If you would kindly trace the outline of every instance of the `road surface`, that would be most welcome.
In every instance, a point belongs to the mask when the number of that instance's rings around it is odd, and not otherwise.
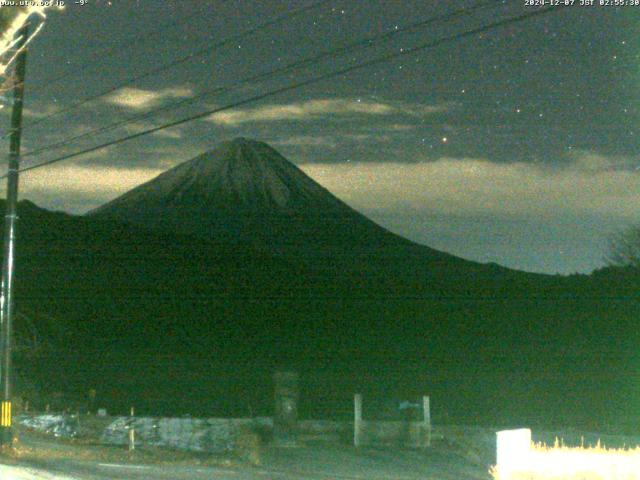
[[[490,480],[489,467],[495,460],[495,446],[489,442],[495,437],[492,431],[482,432],[481,436],[465,431],[464,444],[439,441],[427,450],[412,450],[388,447],[355,448],[347,445],[315,443],[293,448],[261,447],[259,454],[259,466],[253,466],[245,461],[229,461],[185,455],[179,452],[137,449],[132,456],[121,447],[89,446],[24,432],[20,436],[20,445],[24,452],[15,457],[0,458],[0,480],[182,480],[229,479],[238,480],[261,479],[286,480],[319,480],[323,479],[344,480]],[[475,448],[486,443],[484,448]]]
[[[427,480],[431,479],[448,480],[488,480],[487,466],[472,463],[460,457],[433,452],[425,452],[341,449],[333,448],[306,448],[283,450],[273,449],[266,453],[263,465],[255,467],[247,466],[220,467],[191,465],[147,465],[58,458],[52,459],[41,458],[12,460],[13,465],[0,465],[0,478],[10,480],[116,480],[120,479],[135,480],[183,480],[228,479],[238,480],[261,479],[288,480],[317,480],[324,479],[347,480]]]

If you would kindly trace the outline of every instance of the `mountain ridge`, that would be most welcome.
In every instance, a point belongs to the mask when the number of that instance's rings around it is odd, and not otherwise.
[[[98,208],[88,212],[87,217],[111,218],[156,230],[177,231],[223,242],[239,239],[261,245],[275,254],[317,263],[328,259],[351,258],[361,264],[367,257],[374,262],[376,258],[386,257],[397,260],[407,257],[419,262],[428,261],[434,265],[447,264],[454,268],[508,271],[507,267],[489,266],[457,257],[411,241],[380,226],[345,203],[312,179],[267,144],[241,137],[220,144],[213,149],[175,167]]]
[[[445,407],[454,421],[488,422],[523,421],[551,412],[561,420],[601,410],[617,418],[632,413],[635,386],[626,361],[638,349],[634,326],[638,316],[637,279],[613,277],[605,272],[599,277],[546,277],[521,274],[495,275],[491,268],[480,265],[485,275],[451,274],[450,263],[413,263],[417,259],[377,261],[369,270],[344,267],[339,258],[329,263],[334,269],[309,268],[293,257],[279,258],[243,242],[219,243],[178,232],[158,232],[107,218],[81,217],[47,211],[24,201],[19,204],[16,257],[16,331],[18,339],[40,338],[37,348],[18,348],[15,365],[48,392],[61,391],[80,399],[90,387],[98,390],[98,398],[115,412],[126,412],[133,403],[145,414],[246,415],[237,398],[246,398],[261,415],[271,413],[271,374],[275,368],[299,368],[306,386],[300,409],[314,419],[350,412],[353,391],[382,398],[391,389],[433,396],[435,418],[443,419]],[[34,406],[47,396],[27,397]],[[602,383],[594,394],[593,377]],[[620,391],[613,404],[610,391]],[[592,359],[611,358],[605,365]],[[568,390],[575,400],[567,403]],[[585,404],[578,412],[576,401]]]

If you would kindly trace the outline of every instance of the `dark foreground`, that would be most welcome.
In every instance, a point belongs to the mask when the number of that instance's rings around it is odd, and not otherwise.
[[[309,443],[296,448],[261,447],[259,451],[245,458],[208,458],[176,452],[165,451],[160,455],[137,449],[132,455],[121,449],[116,450],[99,446],[77,445],[22,432],[17,457],[6,457],[0,464],[0,477],[14,480],[57,479],[105,479],[170,479],[174,480],[189,479],[276,479],[280,480],[315,479],[397,479],[401,480],[448,479],[454,480],[477,479],[489,480],[488,468],[493,461],[492,431],[472,430],[467,439],[457,435],[436,436],[432,448],[424,451],[389,448],[355,448],[347,446]]]

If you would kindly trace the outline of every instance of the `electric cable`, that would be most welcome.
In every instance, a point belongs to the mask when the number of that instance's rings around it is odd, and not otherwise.
[[[93,101],[113,93],[146,78],[154,76],[191,60],[197,57],[210,53],[223,46],[265,29],[296,16],[322,6],[332,0],[321,0],[314,3],[296,10],[292,10],[286,13],[239,33],[226,38],[213,44],[167,63],[161,65],[153,69],[130,78],[97,94],[88,97],[84,99],[55,111],[26,125],[23,129],[23,131],[42,123],[56,116],[76,110],[84,106]]]
[[[445,21],[469,13],[496,3],[496,0],[488,0],[477,4],[470,8],[464,8],[445,14],[434,16],[406,26],[401,28],[395,28],[384,33],[368,37],[316,55],[306,59],[299,60],[273,70],[244,78],[230,85],[203,91],[197,96],[173,102],[150,111],[128,117],[122,120],[67,138],[55,143],[46,145],[24,153],[23,158],[37,155],[44,152],[62,148],[81,139],[107,132],[119,127],[141,120],[147,119],[165,111],[172,110],[208,97],[235,90],[247,84],[270,79],[282,74],[297,70],[331,57],[335,58],[339,55],[349,54],[362,48],[370,48],[384,40],[434,23],[438,21]]]
[[[21,168],[18,172],[24,172],[40,168],[112,146],[166,129],[206,117],[217,113],[248,104],[286,92],[291,91],[364,68],[380,64],[400,57],[409,55],[450,42],[458,40],[481,33],[485,33],[494,29],[519,22],[555,11],[560,11],[563,7],[549,7],[537,9],[511,18],[493,22],[487,25],[442,38],[397,52],[384,55],[344,68],[340,69],[299,82],[282,87],[232,103],[212,109],[139,132],[114,140],[76,152],[52,159],[32,166]],[[1,178],[7,178],[5,173]]]

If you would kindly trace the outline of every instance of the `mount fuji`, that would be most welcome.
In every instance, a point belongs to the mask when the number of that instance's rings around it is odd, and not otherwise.
[[[153,230],[191,235],[216,243],[231,244],[238,242],[251,244],[272,254],[323,269],[339,265],[339,269],[350,268],[372,275],[383,269],[402,270],[407,266],[411,272],[421,275],[445,274],[449,276],[488,273],[490,277],[508,270],[492,265],[482,265],[412,242],[381,227],[337,198],[267,144],[243,138],[219,144],[216,148],[177,166],[89,213],[89,217],[113,219]]]

